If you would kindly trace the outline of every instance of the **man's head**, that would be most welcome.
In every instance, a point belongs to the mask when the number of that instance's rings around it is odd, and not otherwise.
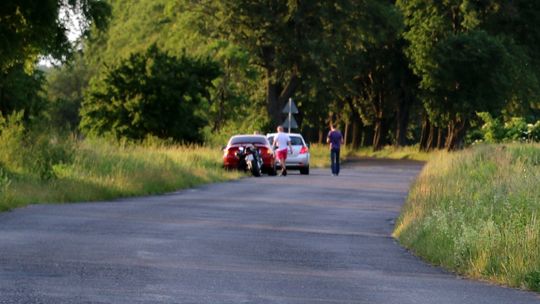
[[[279,132],[283,132],[284,130],[283,125],[282,127],[281,125],[277,127],[277,131]]]

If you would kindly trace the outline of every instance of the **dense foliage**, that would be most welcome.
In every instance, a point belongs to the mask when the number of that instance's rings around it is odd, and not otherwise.
[[[527,55],[529,50],[536,47],[536,38],[525,39],[518,44],[514,33],[508,30],[508,25],[501,22],[511,13],[523,18],[530,13],[539,9],[534,5],[522,5],[524,1],[520,1],[509,4],[505,1],[492,0],[479,2],[460,0],[437,2],[423,0],[397,1],[405,17],[406,30],[404,36],[410,44],[405,50],[414,71],[420,78],[421,98],[431,123],[431,133],[435,127],[446,129],[438,134],[446,133],[445,147],[451,149],[463,144],[463,138],[476,111],[487,111],[491,113],[498,113],[514,100],[523,106],[537,98],[538,80],[533,72],[529,68],[535,61]],[[535,25],[539,20],[534,18],[527,21]],[[428,148],[434,144],[426,143]],[[442,142],[439,137],[439,147]]]
[[[26,121],[33,117],[41,116],[43,110],[47,108],[46,100],[42,95],[42,88],[44,84],[43,73],[35,68],[36,63],[40,57],[47,57],[66,63],[72,56],[77,45],[68,38],[67,28],[71,26],[77,26],[87,38],[92,27],[97,33],[105,29],[110,15],[110,7],[106,2],[98,0],[45,0],[41,1],[23,0],[4,0],[0,6],[0,113],[8,115],[15,111],[24,111]]]
[[[183,141],[203,141],[220,144],[233,133],[272,130],[285,119],[282,109],[289,98],[293,98],[300,111],[296,117],[300,131],[311,141],[322,141],[330,123],[339,126],[352,147],[418,144],[424,150],[438,148],[455,149],[484,137],[480,136],[483,119],[476,112],[485,112],[504,123],[512,122],[513,117],[522,117],[525,123],[535,123],[540,117],[540,61],[536,57],[540,40],[540,5],[530,0],[509,1],[495,0],[483,1],[455,0],[436,2],[424,0],[396,1],[387,0],[291,1],[286,0],[250,1],[180,0],[100,1],[48,0],[39,3],[9,1],[2,5],[1,34],[11,45],[5,44],[0,55],[3,73],[0,82],[0,110],[4,115],[24,109],[25,119],[41,116],[60,128],[139,139],[151,135]],[[59,59],[73,58],[68,63],[47,73],[46,95],[42,92],[43,80],[40,73],[27,68],[28,63],[35,63],[38,55],[51,55]],[[74,16],[84,33],[79,43],[80,51],[75,56],[64,31]],[[154,52],[196,64],[190,67],[156,62],[148,58],[148,50],[152,45]],[[161,112],[181,118],[176,121],[157,114]],[[23,27],[23,22],[44,25],[38,30],[33,26]],[[167,110],[176,102],[181,105],[177,112]],[[155,82],[169,87],[157,93]],[[208,58],[208,67],[197,58]],[[149,72],[154,64],[160,72]],[[12,32],[15,27],[26,30]],[[210,70],[199,73],[198,68]],[[157,116],[167,119],[157,121]]]
[[[81,127],[87,134],[103,135],[110,134],[117,138],[142,139],[150,135],[165,139],[170,138],[176,141],[196,142],[202,140],[200,132],[205,123],[200,114],[209,95],[208,90],[212,82],[219,74],[219,69],[217,65],[209,61],[192,59],[184,55],[180,57],[171,56],[160,51],[153,45],[143,54],[135,54],[120,62],[118,66],[105,70],[103,76],[95,80],[88,92],[88,97],[83,103],[81,111],[82,118]]]

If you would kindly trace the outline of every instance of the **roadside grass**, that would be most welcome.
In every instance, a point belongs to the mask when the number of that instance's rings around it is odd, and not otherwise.
[[[157,194],[195,186],[200,184],[235,179],[240,177],[239,172],[228,172],[221,168],[221,153],[219,149],[201,146],[164,145],[159,143],[147,144],[116,143],[101,139],[91,139],[80,141],[69,139],[60,144],[58,140],[51,139],[53,143],[39,149],[54,150],[56,145],[69,146],[61,148],[67,155],[60,159],[55,159],[49,155],[45,157],[36,157],[34,145],[27,147],[28,153],[19,151],[20,156],[4,144],[0,144],[0,158],[2,166],[0,170],[0,212],[34,203],[54,203],[104,200],[130,196]]]
[[[540,291],[540,144],[510,144],[508,145],[483,145],[453,153],[442,152],[434,153],[409,192],[408,199],[396,224],[394,235],[405,246],[428,261],[473,278],[485,279],[510,286]]]
[[[414,145],[412,146],[397,147],[395,146],[386,146],[381,149],[376,151],[369,147],[362,148],[356,151],[353,151],[347,156],[352,157],[366,157],[379,158],[400,159],[404,159],[422,161],[428,161],[433,154],[433,152],[425,152],[419,151],[419,145]]]
[[[347,146],[343,146],[341,150],[341,159],[344,161],[351,160],[362,157],[363,158],[378,158],[401,159],[406,159],[423,161],[427,161],[433,153],[419,151],[418,146],[408,146],[404,147],[386,146],[381,150],[375,151],[370,147],[366,147],[358,149],[352,149]],[[311,156],[310,165],[315,168],[330,167],[330,154],[328,145],[320,144],[311,144],[310,149]]]

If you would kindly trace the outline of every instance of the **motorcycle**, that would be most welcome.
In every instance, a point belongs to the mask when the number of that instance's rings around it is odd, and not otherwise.
[[[240,147],[236,153],[236,157],[239,159],[238,164],[238,170],[249,171],[253,176],[258,177],[262,175],[262,164],[263,166],[262,158],[257,148],[252,145],[248,145],[250,146]]]

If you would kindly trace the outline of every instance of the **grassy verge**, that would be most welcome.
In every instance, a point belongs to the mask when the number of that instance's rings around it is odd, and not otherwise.
[[[429,261],[470,277],[486,279],[511,286],[540,291],[540,182],[540,145],[516,145],[481,146],[454,153],[436,153],[425,167],[409,193],[408,200],[396,225],[394,233],[401,243]]]
[[[406,159],[426,161],[430,158],[431,153],[424,152],[420,152],[417,146],[398,147],[390,146],[385,146],[382,150],[374,151],[372,148],[368,147],[355,150],[345,146],[341,149],[341,158],[345,161],[361,157],[383,158],[398,159]],[[330,167],[330,158],[328,145],[318,144],[313,144],[310,148],[311,157],[310,164],[315,168]]]
[[[401,159],[407,159],[412,160],[425,161],[429,160],[433,153],[419,151],[419,146],[408,146],[402,147],[388,146],[384,146],[383,149],[375,151],[369,147],[359,149],[361,150],[353,151],[347,156],[352,157],[369,157],[378,158]]]
[[[9,145],[10,141],[16,145],[18,141],[2,138],[0,146],[0,157],[2,164],[0,171],[0,211],[35,203],[89,201],[111,199],[121,197],[162,193],[206,183],[233,179],[239,177],[239,172],[225,172],[221,167],[221,151],[217,149],[197,146],[167,146],[159,144],[150,145],[118,144],[102,140],[88,140],[82,141],[49,139],[45,146],[23,144],[24,147],[13,148]],[[55,149],[60,151],[60,155],[54,155]],[[21,153],[20,149],[27,149]]]

